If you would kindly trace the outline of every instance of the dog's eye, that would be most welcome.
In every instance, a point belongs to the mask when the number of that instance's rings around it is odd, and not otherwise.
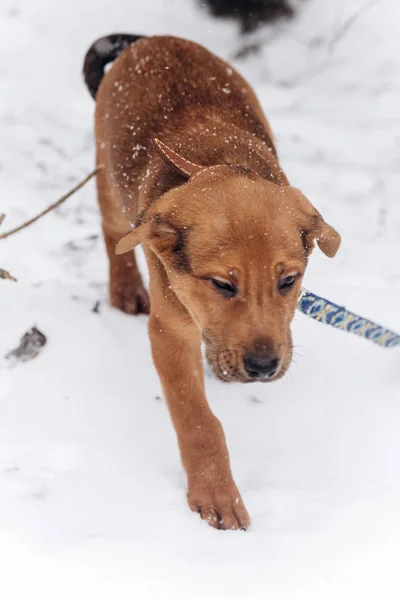
[[[279,282],[279,291],[283,294],[287,293],[293,286],[296,280],[296,276],[287,276],[289,277],[282,278]]]
[[[217,291],[221,293],[224,297],[230,298],[234,297],[237,293],[237,289],[235,285],[223,280],[212,278],[211,277],[210,281]]]

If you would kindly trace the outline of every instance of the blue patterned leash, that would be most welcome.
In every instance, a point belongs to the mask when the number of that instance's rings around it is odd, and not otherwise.
[[[349,311],[344,307],[335,304],[303,288],[303,289],[298,301],[298,309],[308,316],[320,322],[365,338],[374,343],[386,348],[392,348],[400,346],[400,335],[373,322]]]

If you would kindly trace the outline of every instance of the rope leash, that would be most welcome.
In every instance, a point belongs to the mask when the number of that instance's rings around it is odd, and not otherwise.
[[[308,316],[320,322],[359,336],[385,348],[392,348],[400,346],[400,335],[382,326],[349,311],[344,307],[340,306],[313,293],[303,288],[298,301],[298,309]]]

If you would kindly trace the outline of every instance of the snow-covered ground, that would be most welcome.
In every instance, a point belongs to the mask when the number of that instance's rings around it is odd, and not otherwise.
[[[1,599],[153,598],[313,600],[373,598],[398,599],[400,595],[400,355],[298,316],[294,323],[296,360],[285,380],[272,385],[228,386],[207,378],[208,397],[227,434],[234,474],[254,523],[248,532],[216,532],[188,510],[175,438],[150,355],[145,318],[128,317],[107,307],[106,264],[93,183],[58,210],[22,233],[0,243],[0,265],[18,278],[18,283],[0,281],[0,591]],[[302,189],[343,236],[341,252],[332,262],[315,252],[306,277],[306,286],[394,329],[400,330],[400,10],[397,0],[335,0],[307,0],[297,21],[256,33],[262,51],[234,63],[254,85],[276,133],[282,163],[293,184]],[[167,33],[193,38],[230,60],[240,48],[235,24],[214,22],[190,0],[1,0],[0,13],[0,211],[8,214],[1,230],[10,228],[55,200],[93,167],[92,102],[80,78],[83,55],[94,38],[110,32]],[[48,336],[48,344],[37,359],[10,369],[3,357],[34,323]],[[366,7],[347,31],[343,25],[362,5]],[[100,300],[99,315],[90,310]]]

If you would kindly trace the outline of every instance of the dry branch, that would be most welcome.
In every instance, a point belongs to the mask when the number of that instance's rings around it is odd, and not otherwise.
[[[64,202],[71,196],[81,188],[92,178],[98,173],[102,166],[99,166],[67,193],[54,203],[49,206],[44,210],[40,213],[34,217],[23,223],[17,227],[4,233],[0,234],[0,239],[5,239],[27,227],[41,218],[52,210],[60,206]],[[0,223],[4,219],[4,215],[0,215]]]
[[[88,182],[92,178],[98,173],[102,166],[99,166],[87,176],[66,194],[54,203],[49,206],[39,214],[11,230],[0,234],[0,239],[5,239],[27,227],[38,220],[52,210],[59,206]],[[0,268],[0,279],[7,279],[13,281],[18,281],[6,270]],[[0,213],[0,225],[1,225],[6,215]]]
[[[380,0],[371,0],[362,6],[349,17],[340,27],[333,36],[328,45],[327,50],[327,54],[332,54],[336,46],[341,39],[346,36],[350,29],[354,26],[361,16],[380,2]]]

